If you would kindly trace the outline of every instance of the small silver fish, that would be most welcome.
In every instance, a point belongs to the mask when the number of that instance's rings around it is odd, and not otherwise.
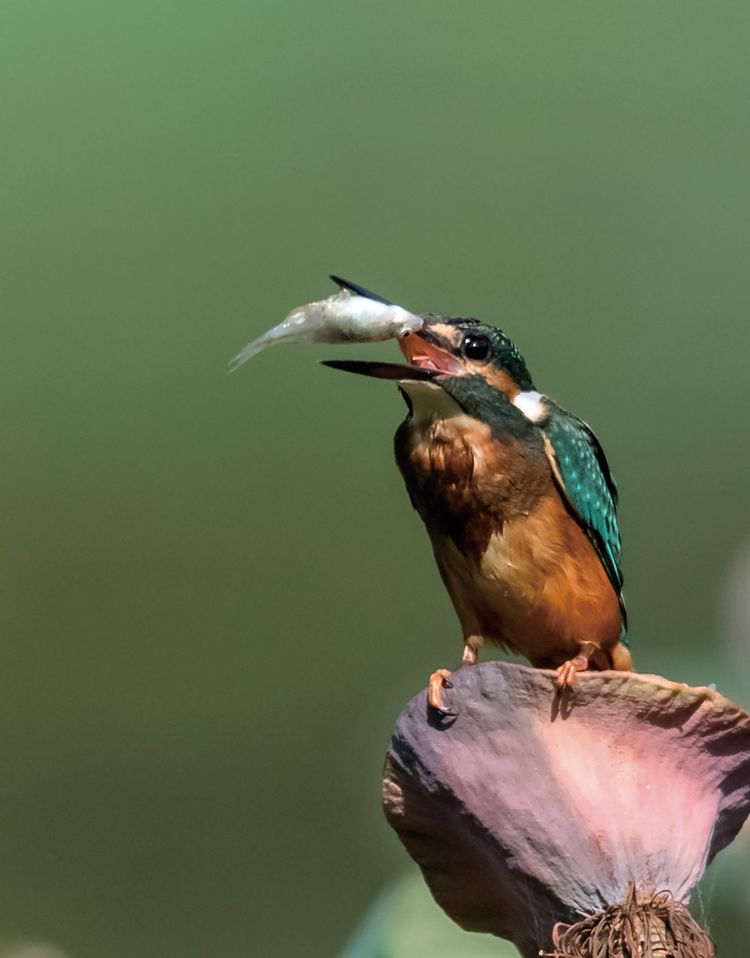
[[[402,336],[421,328],[425,322],[422,318],[398,306],[357,294],[343,287],[339,292],[325,299],[301,306],[292,311],[282,322],[246,345],[240,353],[229,362],[231,373],[266,347],[279,343],[319,342],[331,344],[381,341]]]

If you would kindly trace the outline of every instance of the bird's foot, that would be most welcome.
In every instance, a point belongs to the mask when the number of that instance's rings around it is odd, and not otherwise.
[[[591,642],[586,642],[581,644],[578,654],[573,658],[563,663],[557,670],[556,684],[559,689],[564,689],[573,685],[576,679],[577,673],[588,670],[592,656],[599,651]]]
[[[442,689],[451,687],[448,680],[451,675],[451,671],[445,668],[434,671],[429,678],[427,700],[430,707],[441,712],[446,712],[442,696]]]
[[[476,646],[467,641],[464,646],[462,657],[462,666],[472,666],[476,664],[478,659],[478,655]]]
[[[578,654],[576,657],[563,663],[557,670],[556,685],[561,689],[568,687],[574,684],[577,673],[581,671],[585,671],[588,667],[588,661],[586,657]]]
[[[443,702],[442,693],[443,689],[452,687],[449,681],[452,672],[447,669],[437,669],[430,677],[428,684],[428,706],[442,713],[448,714]],[[461,666],[472,666],[477,663],[478,655],[478,640],[473,636],[464,639],[464,645]]]

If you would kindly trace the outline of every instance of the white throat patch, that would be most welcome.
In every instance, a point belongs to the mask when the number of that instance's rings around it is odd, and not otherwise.
[[[420,425],[431,422],[437,419],[446,419],[465,414],[457,402],[437,384],[428,382],[409,380],[402,380],[399,385],[408,396],[412,405],[412,419],[415,425]]]
[[[543,395],[536,391],[521,391],[512,400],[514,406],[515,406],[531,421],[538,424],[548,417],[548,411]]]

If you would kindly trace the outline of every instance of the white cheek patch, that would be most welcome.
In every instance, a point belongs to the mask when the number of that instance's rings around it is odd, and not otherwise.
[[[548,410],[543,396],[538,391],[519,392],[512,400],[513,404],[531,421],[538,424],[548,417]]]

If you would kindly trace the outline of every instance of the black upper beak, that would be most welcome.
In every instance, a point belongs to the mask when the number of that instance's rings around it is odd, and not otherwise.
[[[321,363],[332,368],[381,379],[400,381],[406,380],[413,381],[433,382],[441,374],[439,370],[404,364],[370,361],[342,360],[328,360]]]

